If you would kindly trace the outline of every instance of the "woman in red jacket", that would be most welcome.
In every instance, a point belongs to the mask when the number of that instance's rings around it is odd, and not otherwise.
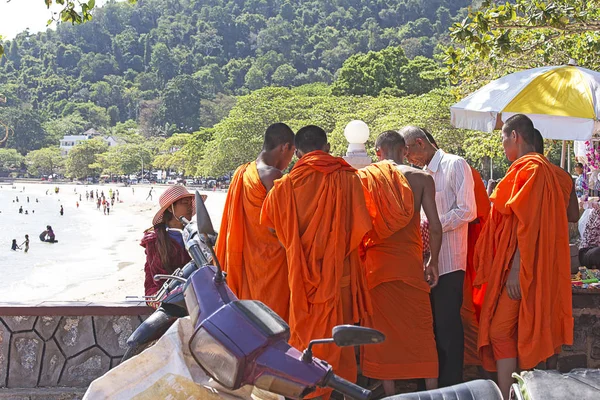
[[[188,192],[186,188],[180,185],[170,187],[160,196],[159,203],[161,207],[153,219],[153,227],[144,232],[144,236],[140,245],[145,248],[146,255],[145,272],[145,296],[152,296],[160,289],[165,281],[154,281],[153,277],[157,274],[171,274],[178,268],[183,267],[191,258],[186,250],[181,232],[183,226],[179,219],[182,215],[190,221],[195,212],[195,203],[194,194]]]

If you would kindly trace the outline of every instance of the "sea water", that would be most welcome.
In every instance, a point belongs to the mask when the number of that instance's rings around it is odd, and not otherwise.
[[[139,244],[143,231],[151,226],[151,220],[158,208],[158,198],[165,188],[155,188],[152,200],[147,198],[150,187],[134,186],[135,194],[131,187],[112,186],[113,191],[118,189],[120,202],[110,208],[110,215],[104,215],[102,206],[97,211],[95,191],[102,192],[108,199],[110,186],[35,184],[0,184],[0,275],[0,302],[39,302],[47,300],[76,300],[64,298],[64,293],[76,287],[84,289],[91,294],[95,293],[94,284],[103,278],[117,272],[120,268],[134,264],[143,268],[145,257],[144,250]],[[216,195],[206,203],[217,230],[224,202],[224,192]],[[39,234],[46,229],[47,225],[51,225],[59,243],[48,243],[40,241]],[[24,234],[29,234],[30,245],[29,252],[11,250],[12,239],[16,239],[19,245],[24,242]],[[85,191],[94,190],[94,201],[86,200]],[[59,213],[61,204],[64,208],[64,216]],[[61,189],[57,195],[54,191],[56,185]],[[17,212],[22,205],[24,213]],[[79,209],[75,204],[79,200]]]

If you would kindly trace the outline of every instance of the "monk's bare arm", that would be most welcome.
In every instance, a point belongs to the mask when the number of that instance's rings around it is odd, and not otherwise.
[[[259,169],[259,175],[262,183],[268,193],[272,189],[274,185],[274,180],[282,178],[283,174],[279,169],[272,167],[263,168]]]
[[[430,259],[427,266],[435,267],[435,282],[429,282],[432,287],[437,284],[438,274],[437,268],[438,264],[438,259],[441,247],[442,237],[442,226],[440,222],[435,201],[435,184],[433,178],[426,174],[423,175],[424,183],[422,195],[422,208],[429,222],[430,248]]]
[[[579,218],[579,206],[578,201],[576,196],[575,187],[573,183],[573,187],[570,194],[569,203],[567,207],[567,214],[568,222],[578,222]]]

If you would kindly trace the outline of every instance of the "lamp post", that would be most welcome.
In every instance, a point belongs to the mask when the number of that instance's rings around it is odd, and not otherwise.
[[[351,120],[346,126],[344,130],[344,135],[349,144],[346,154],[343,158],[352,166],[357,169],[365,167],[372,163],[371,157],[366,153],[365,144],[369,137],[369,133],[370,133],[368,125],[363,121],[359,120]]]

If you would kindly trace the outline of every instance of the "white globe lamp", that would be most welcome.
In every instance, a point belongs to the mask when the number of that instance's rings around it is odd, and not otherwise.
[[[344,158],[349,164],[356,168],[362,168],[372,163],[371,159],[367,154],[365,148],[365,142],[369,139],[370,133],[369,127],[364,121],[358,120],[351,120],[346,126],[344,130],[344,135],[349,144],[346,155]]]

